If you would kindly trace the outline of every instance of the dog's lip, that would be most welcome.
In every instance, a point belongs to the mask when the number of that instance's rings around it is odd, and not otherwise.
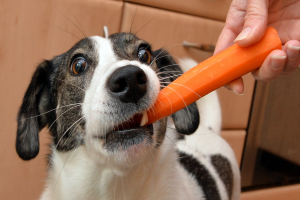
[[[153,135],[153,125],[151,124],[149,125],[141,126],[133,128],[119,130],[115,130],[111,131],[104,135],[98,136],[100,135],[94,135],[93,138],[98,139],[106,140],[108,139],[110,135],[118,134],[119,135],[124,135],[126,138],[126,135],[136,131],[142,132],[146,132],[148,129],[148,133],[149,131],[150,135]]]
[[[118,130],[112,131],[107,134],[103,137],[100,138],[104,141],[103,147],[109,152],[112,153],[116,153],[120,152],[129,151],[138,146],[143,146],[145,147],[150,145],[153,144],[153,137],[152,139],[153,131],[153,126],[152,124],[144,126],[140,126],[136,128],[127,129],[123,130]]]
[[[102,139],[106,139],[108,134],[114,133],[118,133],[116,132],[123,133],[130,132],[138,130],[144,130],[145,128],[152,129],[152,130],[150,131],[152,136],[153,132],[153,126],[151,125],[145,125],[147,122],[147,116],[146,112],[142,112],[134,115],[128,120],[122,122],[114,127],[112,131],[109,132],[104,135],[94,135],[93,138]]]

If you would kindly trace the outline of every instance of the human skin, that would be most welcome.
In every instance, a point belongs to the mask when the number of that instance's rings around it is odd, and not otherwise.
[[[257,80],[266,81],[270,81],[275,79],[281,75],[285,75],[290,74],[296,70],[300,63],[300,11],[300,0],[233,0],[228,13],[224,28],[223,29],[216,45],[215,54],[221,51],[235,43],[242,47],[247,47],[259,41],[263,36],[267,27],[270,26],[274,27],[277,31],[281,39],[283,45],[282,50],[275,50],[269,54],[260,68],[252,72],[252,74]],[[244,86],[242,78],[238,78],[225,86],[227,88],[238,94],[243,94],[244,90]]]

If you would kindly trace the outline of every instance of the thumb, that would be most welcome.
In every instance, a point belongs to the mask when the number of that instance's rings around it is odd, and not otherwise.
[[[268,6],[269,0],[248,0],[247,2],[247,6],[246,11],[245,20],[242,32],[238,35],[235,41],[239,46],[246,47],[251,45],[259,41],[264,36],[266,28],[267,28],[268,14]]]

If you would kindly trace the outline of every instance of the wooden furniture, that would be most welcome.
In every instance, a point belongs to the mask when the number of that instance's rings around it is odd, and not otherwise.
[[[0,119],[1,123],[0,130],[0,189],[1,199],[14,200],[29,200],[38,199],[44,187],[44,181],[46,177],[46,168],[47,164],[46,157],[49,152],[50,137],[46,133],[45,129],[40,135],[40,145],[41,149],[38,157],[28,162],[22,161],[17,155],[15,148],[15,141],[17,124],[16,121],[16,116],[26,89],[30,81],[32,75],[38,64],[44,59],[49,59],[66,51],[74,45],[79,39],[84,37],[79,29],[81,25],[87,35],[99,35],[103,36],[103,26],[108,25],[111,33],[118,32],[122,14],[123,3],[115,1],[85,1],[81,0],[63,1],[49,1],[31,0],[25,1],[11,0],[11,1],[1,1],[0,11],[1,15],[0,20],[0,64],[1,68],[0,79]],[[76,23],[75,15],[80,24]]]
[[[300,150],[299,146],[300,136],[300,126],[299,122],[300,116],[300,68],[296,72],[288,76],[282,76],[274,81],[267,83],[257,82],[255,95],[252,108],[252,112],[249,125],[247,142],[245,148],[242,169],[242,186],[246,187],[252,184],[256,158],[258,149],[264,150],[293,163],[300,165]]]

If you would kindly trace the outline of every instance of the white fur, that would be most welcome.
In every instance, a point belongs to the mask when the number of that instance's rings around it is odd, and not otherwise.
[[[95,70],[94,75],[92,79],[90,87],[87,91],[83,107],[83,114],[86,119],[87,123],[87,134],[94,135],[103,135],[112,130],[115,125],[120,123],[120,122],[124,121],[123,116],[119,116],[119,119],[109,119],[107,114],[103,112],[107,110],[112,111],[108,106],[103,104],[103,102],[111,102],[112,98],[107,92],[106,88],[106,84],[108,77],[117,69],[129,65],[134,65],[142,69],[145,73],[148,79],[147,86],[149,88],[146,93],[144,99],[151,99],[150,102],[145,101],[145,109],[149,107],[154,104],[154,102],[158,95],[160,87],[159,81],[154,71],[148,66],[141,63],[137,61],[131,61],[127,60],[117,61],[116,57],[112,49],[113,49],[111,44],[109,40],[96,36],[92,38],[98,47],[99,59],[99,63]],[[132,115],[136,113],[130,114]]]
[[[234,173],[234,199],[239,199],[239,176],[238,167],[232,151],[229,146],[219,135],[221,124],[221,115],[219,103],[215,92],[204,97],[197,102],[200,111],[201,123],[196,133],[181,141],[176,142],[176,131],[168,128],[163,144],[157,150],[153,146],[147,147],[136,147],[137,155],[125,154],[119,154],[119,158],[115,156],[111,156],[103,149],[100,141],[90,139],[93,134],[102,135],[111,130],[116,122],[109,124],[105,115],[100,113],[107,108],[100,102],[111,101],[104,89],[105,81],[114,70],[124,65],[133,64],[143,69],[148,77],[151,90],[146,95],[155,101],[159,90],[159,82],[153,70],[137,61],[117,61],[109,40],[98,37],[93,37],[98,46],[99,62],[84,101],[83,114],[86,120],[87,134],[86,144],[78,147],[71,151],[63,153],[53,149],[53,160],[50,168],[45,190],[41,197],[42,200],[48,200],[52,199],[59,200],[90,200],[94,199],[113,200],[183,200],[204,199],[203,191],[198,185],[195,179],[185,171],[178,161],[177,147],[182,151],[192,155],[205,165],[216,181],[222,199],[228,199],[225,188],[209,160],[209,155],[220,154],[230,160]],[[172,120],[168,119],[168,126],[172,126]],[[154,102],[147,102],[149,107]]]
[[[135,200],[146,199],[150,200],[155,199],[167,200],[171,199],[178,200],[182,199],[199,200],[202,196],[196,183],[179,164],[177,161],[177,154],[175,153],[173,145],[167,142],[159,151],[155,153],[139,165],[132,167],[130,171],[126,173],[109,168],[104,165],[99,165],[97,161],[93,160],[89,155],[88,150],[82,146],[73,151],[66,153],[60,153],[56,152],[54,156],[53,168],[50,170],[47,188],[41,199],[45,200],[52,199],[72,199],[76,200],[91,199],[126,199]]]

